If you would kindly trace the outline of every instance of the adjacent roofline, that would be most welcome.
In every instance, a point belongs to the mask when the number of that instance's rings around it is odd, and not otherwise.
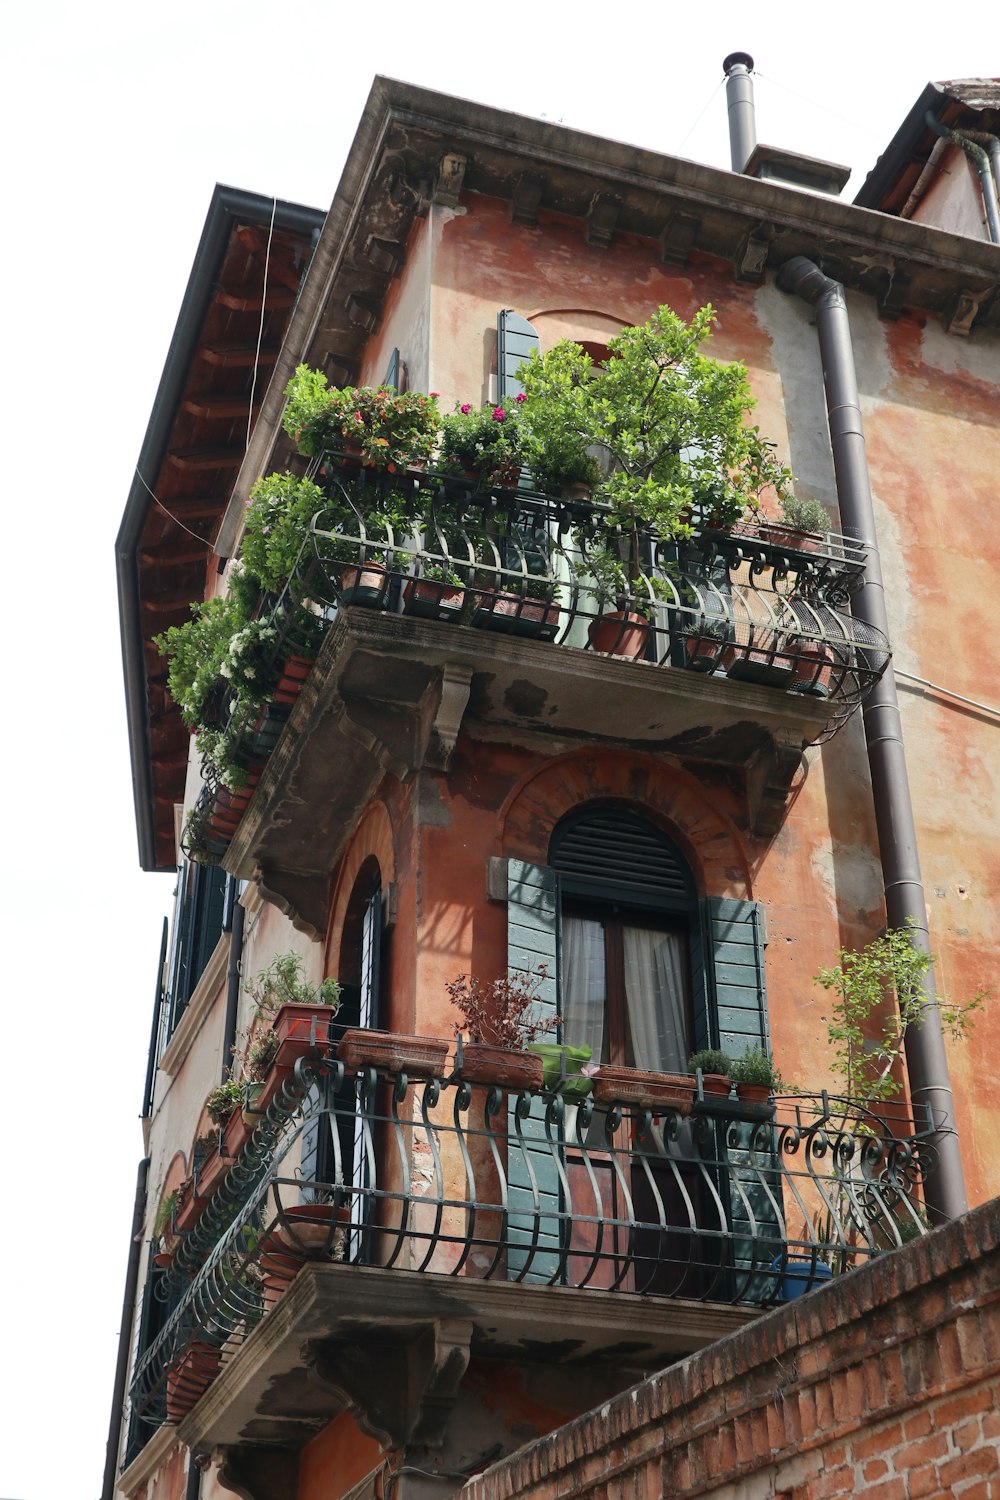
[[[319,227],[324,216],[317,210],[265,196],[221,185],[215,187],[169,348],[115,544],[127,716],[140,863],[143,869],[157,869],[153,813],[153,796],[143,641],[140,613],[137,551],[152,498],[143,479],[153,488],[161,468],[186,379],[198,345],[199,334],[212,296],[213,284],[226,251],[232,229],[238,223],[269,226],[273,208],[275,228],[309,235]]]

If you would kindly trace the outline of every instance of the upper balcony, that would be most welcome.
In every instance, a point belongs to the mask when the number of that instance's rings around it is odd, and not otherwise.
[[[170,1315],[137,1364],[129,1393],[133,1420],[146,1438],[163,1420],[184,1421],[183,1436],[196,1452],[248,1442],[297,1446],[349,1405],[367,1430],[395,1442],[435,1441],[446,1424],[469,1360],[605,1364],[622,1386],[735,1329],[749,1318],[924,1232],[918,1194],[926,1163],[927,1136],[893,1114],[879,1117],[827,1096],[787,1095],[760,1105],[708,1094],[701,1078],[682,1090],[665,1075],[638,1075],[642,1085],[629,1091],[598,1074],[588,1095],[580,1078],[518,1091],[464,1080],[463,1068],[402,1055],[411,1038],[391,1038],[396,1057],[343,1052],[350,1066],[315,1047],[272,1086],[269,1110],[186,1236],[157,1289]]]
[[[648,534],[626,539],[598,504],[499,486],[488,489],[431,473],[381,474],[327,455],[313,466],[330,506],[316,515],[288,586],[272,610],[275,638],[267,671],[279,682],[268,717],[243,725],[256,793],[215,811],[213,855],[242,877],[266,874],[267,889],[305,926],[320,930],[325,919],[323,883],[350,827],[387,769],[404,778],[424,765],[446,769],[461,726],[477,737],[561,749],[585,742],[670,754],[686,765],[735,770],[745,789],[747,823],[764,836],[779,826],[803,749],[836,733],[884,669],[889,656],[885,639],[849,612],[849,599],[865,564],[864,548],[842,536],[803,533],[762,521],[718,530],[707,516],[692,516],[692,537],[679,543]],[[395,528],[385,518],[391,495],[404,495],[409,522]],[[313,648],[303,653],[302,621],[308,622]]]

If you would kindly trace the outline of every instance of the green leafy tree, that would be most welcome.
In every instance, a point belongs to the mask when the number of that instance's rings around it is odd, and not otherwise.
[[[747,419],[754,405],[744,365],[722,363],[700,352],[716,319],[711,306],[703,307],[688,324],[664,305],[642,326],[628,328],[608,342],[609,360],[596,367],[582,346],[565,340],[543,355],[534,354],[520,372],[527,398],[520,418],[532,448],[565,444],[567,432],[585,447],[598,444],[606,453],[609,471],[597,494],[611,509],[611,524],[622,532],[626,545],[623,568],[629,582],[639,575],[644,531],[663,540],[691,535],[691,509],[703,506],[717,523],[729,524],[758,506],[765,491],[786,494],[792,475],[776,460],[773,447]]]

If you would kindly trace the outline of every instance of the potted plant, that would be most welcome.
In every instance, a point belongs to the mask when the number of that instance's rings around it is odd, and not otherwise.
[[[161,1197],[152,1225],[152,1238],[160,1247],[153,1257],[158,1266],[165,1267],[170,1265],[180,1242],[180,1236],[175,1227],[175,1219],[180,1200],[180,1191],[175,1189]]]
[[[398,393],[385,386],[330,389],[323,374],[300,365],[286,388],[286,405],[283,421],[285,431],[294,438],[301,453],[314,456],[328,449],[353,450],[363,464],[391,473],[399,473],[412,464],[425,465],[434,450],[441,421],[435,396],[414,391]]]
[[[590,596],[598,613],[588,628],[589,645],[597,652],[635,659],[645,656],[651,628],[647,612],[649,596],[641,608],[616,541],[621,539],[608,538],[587,547],[578,533],[577,541],[585,555],[573,564],[585,595]]]
[[[829,529],[830,516],[826,508],[816,498],[788,493],[778,498],[783,523],[776,527],[771,523],[762,528],[767,539],[774,543],[804,551],[816,551],[824,535]]]
[[[443,473],[491,486],[515,487],[519,481],[523,460],[519,414],[524,398],[519,395],[513,402],[484,406],[476,410],[468,401],[441,418],[440,447],[437,464]]]
[[[690,669],[702,672],[713,672],[723,664],[726,645],[730,642],[732,632],[730,622],[721,616],[703,613],[693,619],[683,618],[681,628],[684,638],[686,662]]]
[[[465,597],[464,583],[460,574],[450,565],[425,560],[421,565],[419,576],[406,580],[403,589],[404,612],[422,618],[455,621],[461,612]]]
[[[698,1051],[689,1058],[688,1066],[690,1074],[695,1075],[700,1071],[702,1078],[702,1091],[705,1097],[728,1098],[731,1092],[732,1080],[732,1060],[723,1050],[710,1048]]]
[[[741,1057],[731,1061],[730,1075],[736,1087],[737,1097],[745,1104],[769,1106],[773,1092],[783,1086],[781,1077],[765,1049],[758,1045],[747,1048]]]
[[[278,1081],[290,1073],[297,1059],[326,1050],[330,1044],[330,1023],[339,1011],[341,988],[337,980],[329,977],[316,984],[303,977],[303,962],[300,954],[289,952],[277,956],[249,985],[249,994],[255,1005],[251,1040],[247,1052],[247,1068],[250,1077],[257,1082],[263,1055],[271,1054],[267,1069]],[[254,1052],[257,1040],[269,1034],[276,1040],[266,1042]]]
[[[502,977],[488,983],[463,973],[446,985],[447,994],[463,1020],[455,1028],[459,1043],[456,1071],[465,1082],[490,1084],[509,1089],[541,1089],[544,1073],[542,1057],[524,1049],[559,1023],[557,1015],[539,1016],[537,1012],[539,989],[548,977],[547,967],[541,964],[531,975]]]
[[[547,405],[539,404],[533,409],[531,401],[526,401],[522,408],[520,420],[524,458],[531,472],[533,487],[538,491],[572,501],[589,502],[602,477],[602,468],[596,453],[592,452],[585,437],[565,425]]]

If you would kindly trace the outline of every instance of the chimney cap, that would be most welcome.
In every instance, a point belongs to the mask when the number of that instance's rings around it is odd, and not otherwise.
[[[724,75],[728,76],[734,67],[742,64],[748,72],[752,72],[754,67],[754,58],[747,52],[733,52],[724,59],[723,66]]]

